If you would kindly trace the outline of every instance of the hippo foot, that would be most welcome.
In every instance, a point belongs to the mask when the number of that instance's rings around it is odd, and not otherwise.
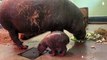
[[[55,56],[55,54],[56,56],[55,51],[51,51],[50,54],[50,56]]]
[[[26,45],[21,45],[20,44],[19,49],[27,49],[29,47]]]

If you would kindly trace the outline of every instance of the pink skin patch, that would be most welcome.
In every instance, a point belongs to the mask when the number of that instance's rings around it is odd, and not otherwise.
[[[24,35],[23,34],[19,34],[19,39],[23,39],[24,37]]]

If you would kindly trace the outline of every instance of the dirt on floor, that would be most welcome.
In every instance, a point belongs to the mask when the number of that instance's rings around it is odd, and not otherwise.
[[[0,44],[13,43],[8,33],[5,29],[0,29]]]
[[[19,50],[20,50],[14,43],[9,35],[8,31],[2,28],[1,30],[0,28],[0,44],[4,45],[8,45],[11,44],[12,45],[14,49]]]

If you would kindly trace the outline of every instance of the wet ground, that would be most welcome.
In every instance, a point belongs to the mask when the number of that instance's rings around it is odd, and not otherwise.
[[[48,55],[50,54],[46,54],[32,60],[107,60],[107,44],[97,43],[91,40],[87,41],[85,42],[87,43],[81,44],[77,44],[73,42],[75,41],[70,41],[70,42],[67,47],[68,48],[68,52],[67,52],[66,56],[62,57],[54,56],[55,57]],[[10,38],[8,34],[8,32],[3,29],[0,29],[0,60],[31,60],[31,59],[24,57],[23,57],[19,55],[18,54],[24,51],[26,50],[22,50],[18,49],[18,47],[14,45],[14,44]],[[33,47],[36,47],[40,41],[45,35],[49,33],[49,32],[46,33],[41,35],[30,39],[29,40],[24,42],[24,44],[29,45],[29,49]],[[69,36],[71,36],[70,33],[69,33],[65,31],[68,35]],[[90,29],[92,28],[91,26]]]

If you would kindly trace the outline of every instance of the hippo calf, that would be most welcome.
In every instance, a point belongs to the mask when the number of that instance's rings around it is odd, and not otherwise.
[[[68,31],[74,35],[77,39],[84,39],[86,33],[85,28],[85,24],[83,15],[78,7],[68,0],[3,0],[0,7],[0,22],[3,27],[9,32],[10,36],[12,39],[14,43],[16,43],[17,46],[21,48],[26,48],[26,46],[23,46],[23,45],[19,38],[18,37],[18,33],[22,33],[23,34],[23,38],[21,39],[28,39],[39,34],[41,34],[47,31],[63,31],[64,29]]]
[[[64,56],[65,55],[67,50],[66,46],[69,42],[69,37],[63,32],[59,31],[55,31],[49,34],[39,43],[38,48],[39,53],[41,54],[47,49],[45,48],[50,48],[51,50],[51,55],[53,56],[57,55],[60,56]]]

